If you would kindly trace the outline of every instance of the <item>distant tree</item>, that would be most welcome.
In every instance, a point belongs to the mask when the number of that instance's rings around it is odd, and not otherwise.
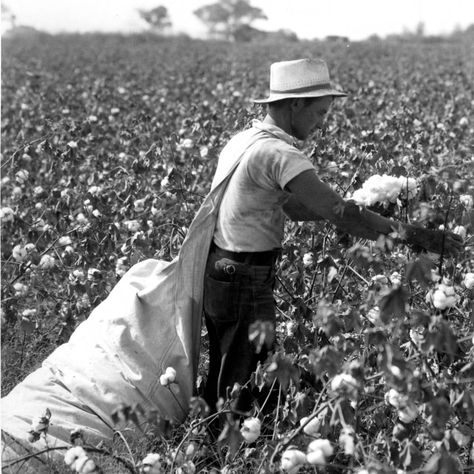
[[[253,27],[249,25],[242,25],[235,30],[234,35],[234,40],[238,42],[258,42],[262,41],[281,42],[287,43],[292,42],[298,42],[299,40],[297,36],[293,31],[286,29],[281,29],[274,31],[264,31]]]
[[[259,8],[251,5],[249,0],[221,0],[221,1],[201,7],[193,12],[199,19],[205,23],[208,28],[211,35],[221,35],[230,40],[235,40],[236,32],[241,31],[243,27],[248,27],[255,21],[259,19],[267,20],[267,18],[263,11]]]
[[[423,22],[419,22],[416,27],[415,34],[415,35],[419,37],[423,37],[425,34],[425,25]]]
[[[145,10],[139,9],[138,11],[142,19],[148,23],[149,25],[155,32],[162,33],[168,28],[171,27],[172,23],[169,16],[167,8],[161,5],[149,10]]]

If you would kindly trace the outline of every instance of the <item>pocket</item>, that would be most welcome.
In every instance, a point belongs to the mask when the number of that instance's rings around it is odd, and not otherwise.
[[[204,310],[207,317],[216,322],[236,322],[239,318],[239,304],[240,281],[220,281],[206,274],[204,285]]]
[[[254,278],[254,283],[256,287],[262,290],[269,289],[273,291],[275,284],[276,273],[273,266],[266,267],[257,267],[258,269]]]

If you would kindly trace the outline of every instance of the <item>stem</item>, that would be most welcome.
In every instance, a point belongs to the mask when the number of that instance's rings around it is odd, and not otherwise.
[[[71,446],[56,446],[46,448],[37,452],[22,456],[14,460],[8,464],[2,466],[2,469],[7,469],[19,463],[36,457],[42,454],[48,453],[52,451],[56,451],[67,450],[71,448]],[[87,451],[93,452],[110,456],[125,465],[132,473],[135,472],[135,467],[126,460],[108,451],[108,450],[85,445],[82,447]]]
[[[341,284],[345,275],[346,272],[349,265],[350,264],[346,263],[341,276],[338,281],[338,285],[335,290],[333,296],[332,303],[334,303],[339,288],[341,288]],[[342,288],[344,291],[344,292],[346,291]]]
[[[281,385],[279,385],[278,390],[279,390],[278,395],[278,403],[276,411],[275,421],[273,431],[272,440],[276,439],[275,438],[278,420],[278,414],[280,409],[281,401]]]
[[[205,423],[206,423],[215,419],[221,415],[227,413],[231,413],[231,410],[223,410],[207,417],[200,421],[195,425],[191,425],[189,429],[183,437],[183,438],[178,445],[175,451],[170,468],[170,472],[173,472],[174,465],[178,454],[181,448],[187,439],[194,430]]]
[[[292,299],[294,301],[296,299],[294,295],[290,292],[284,284],[281,279],[277,274],[276,277],[276,278],[280,284],[283,288],[288,294]]]
[[[308,418],[305,423],[301,425],[295,430],[291,436],[283,441],[278,443],[274,450],[270,459],[270,466],[272,466],[275,458],[279,451],[291,443],[294,438],[302,431],[307,424],[311,421],[324,409],[329,405],[328,401],[314,411]],[[317,407],[321,399],[323,394],[327,390],[328,382],[321,392],[316,406]]]
[[[132,465],[135,470],[135,464],[131,450],[129,445],[127,441],[123,435],[121,431],[117,431],[114,433],[117,433],[122,440],[127,449],[128,453],[129,453]]]
[[[354,173],[347,187],[344,191],[342,195],[343,199],[347,193],[347,192],[352,185],[355,179],[358,174],[361,167],[365,160],[365,155],[363,155],[361,160]]]
[[[441,278],[443,276],[443,272],[442,268],[445,250],[445,241],[446,231],[449,213],[452,201],[453,201],[453,193],[451,193],[450,198],[450,199],[446,213],[444,222],[444,226],[442,236],[441,251],[440,255],[439,268],[439,274]]]
[[[273,390],[277,379],[275,378],[273,381],[268,393],[268,394],[265,400],[261,406],[259,411],[258,411],[257,415],[260,415],[270,396],[271,396],[272,390]]]
[[[183,412],[183,413],[186,417],[187,413],[187,412],[183,407],[180,402],[177,398],[173,391],[172,392],[171,386],[168,386],[168,388],[173,397]]]

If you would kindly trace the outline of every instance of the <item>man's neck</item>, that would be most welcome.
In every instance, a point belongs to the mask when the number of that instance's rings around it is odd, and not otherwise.
[[[276,114],[271,115],[267,114],[263,121],[265,123],[279,127],[281,129],[288,134],[292,136],[291,127],[289,121],[285,120],[284,116],[283,115],[280,117]]]

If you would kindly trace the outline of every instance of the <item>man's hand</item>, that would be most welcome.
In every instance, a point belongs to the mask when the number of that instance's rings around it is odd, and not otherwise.
[[[457,256],[463,247],[463,239],[458,235],[448,231],[435,230],[431,230],[419,227],[411,226],[407,231],[407,243],[421,247],[428,251],[434,252],[440,254],[442,252],[447,256]]]

